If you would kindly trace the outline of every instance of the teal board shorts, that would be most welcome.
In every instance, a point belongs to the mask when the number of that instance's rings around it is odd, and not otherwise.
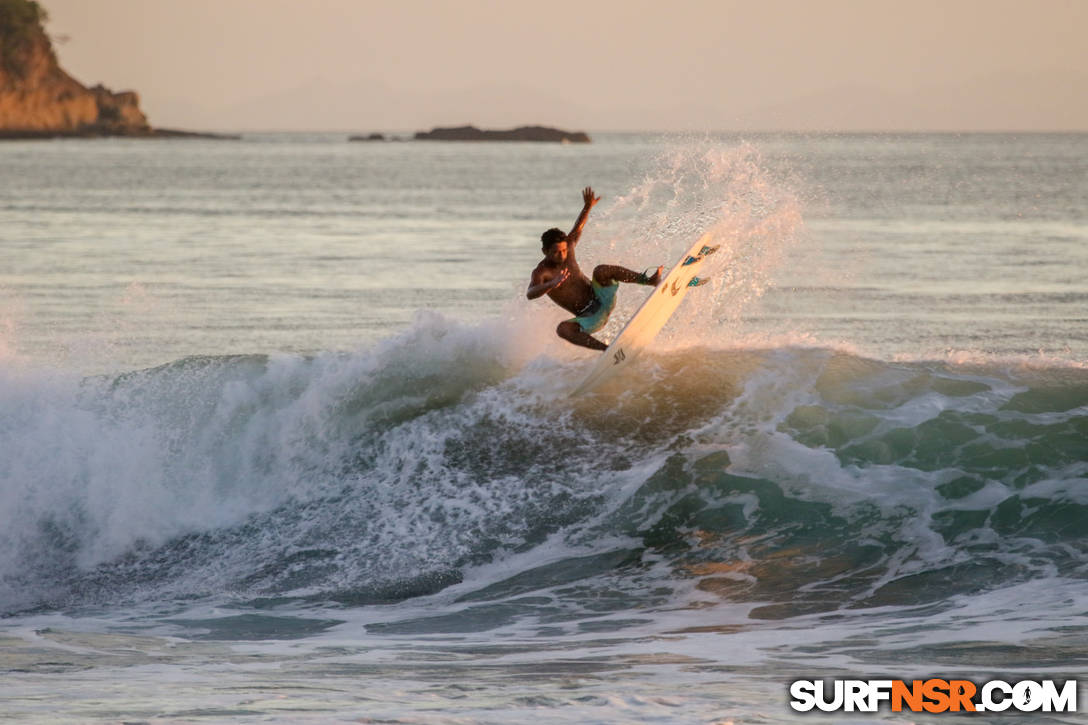
[[[601,285],[595,280],[591,280],[595,300],[580,315],[570,320],[577,323],[585,333],[591,334],[605,326],[614,307],[616,294],[620,284],[616,282],[606,286]]]

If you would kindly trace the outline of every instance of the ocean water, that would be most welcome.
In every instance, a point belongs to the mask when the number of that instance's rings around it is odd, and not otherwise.
[[[944,722],[952,715],[802,715],[789,709],[788,685],[795,678],[1088,679],[1088,135],[911,135],[715,136],[599,135],[591,145],[347,143],[344,136],[281,134],[231,141],[95,140],[0,144],[0,714],[12,722],[663,722]],[[713,283],[692,291],[651,352],[593,396],[568,397],[595,355],[560,342],[553,329],[566,315],[550,302],[523,297],[544,228],[573,224],[585,184],[601,193],[578,250],[583,267],[612,262],[638,269],[669,263],[700,233],[710,232],[722,250],[709,260]],[[648,292],[625,286],[603,338],[612,338]],[[1033,713],[988,721],[1074,723],[1082,714]]]

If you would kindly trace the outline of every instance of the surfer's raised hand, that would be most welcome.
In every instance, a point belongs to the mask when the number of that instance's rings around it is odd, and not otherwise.
[[[587,186],[582,192],[585,208],[589,209],[600,201],[600,196],[595,196],[591,187]]]
[[[585,224],[591,209],[601,198],[595,195],[591,187],[587,186],[583,190],[582,194],[584,202],[584,205],[574,225],[567,236],[568,245],[572,247],[576,244],[580,238],[581,231]]]

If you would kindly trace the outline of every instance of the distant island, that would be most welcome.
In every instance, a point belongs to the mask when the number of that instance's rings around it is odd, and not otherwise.
[[[462,141],[510,141],[576,143],[590,143],[590,138],[585,132],[570,132],[542,126],[525,126],[507,130],[482,130],[470,125],[457,127],[440,127],[415,133],[413,140]],[[383,141],[388,139],[379,132],[367,135],[350,136],[349,141]],[[405,140],[395,138],[391,140]]]
[[[457,127],[435,128],[430,131],[418,131],[413,138],[417,140],[458,141],[511,141],[587,143],[591,140],[585,132],[570,132],[542,126],[525,126],[507,130],[482,130],[470,125]]]
[[[212,138],[237,138],[239,137],[152,128],[139,106],[139,96],[133,91],[114,92],[100,84],[88,89],[60,68],[50,39],[44,30],[47,14],[38,2],[31,0],[0,0],[0,139],[120,136],[164,138],[187,137]]]

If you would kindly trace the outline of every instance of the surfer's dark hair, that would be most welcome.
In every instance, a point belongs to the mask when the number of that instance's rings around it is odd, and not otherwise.
[[[557,243],[567,241],[567,235],[561,230],[557,228],[550,228],[541,235],[542,248],[545,250]]]

